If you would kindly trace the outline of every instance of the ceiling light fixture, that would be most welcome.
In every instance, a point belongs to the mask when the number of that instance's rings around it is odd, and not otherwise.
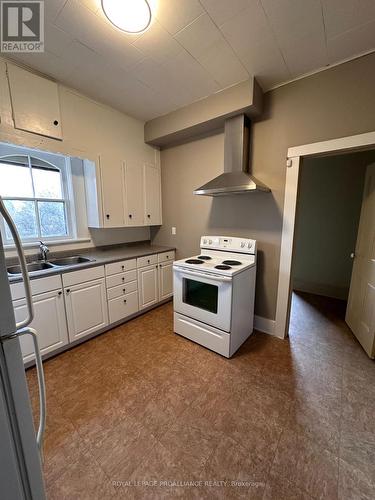
[[[128,33],[139,33],[144,31],[150,26],[152,14],[150,6],[147,0],[102,0],[102,8],[104,13],[110,22],[119,29]]]

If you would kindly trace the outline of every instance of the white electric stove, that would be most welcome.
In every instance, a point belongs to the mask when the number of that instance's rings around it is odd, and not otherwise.
[[[183,336],[227,357],[232,356],[253,331],[254,303],[256,271],[256,240],[233,237],[215,236],[202,236],[200,247],[200,254],[187,259],[183,259],[174,262],[174,332]]]

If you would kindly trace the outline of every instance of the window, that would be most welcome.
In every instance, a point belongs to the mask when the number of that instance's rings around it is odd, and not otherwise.
[[[15,223],[23,241],[56,240],[72,238],[68,199],[67,195],[68,189],[66,177],[66,169],[55,165],[37,157],[28,155],[14,155],[0,157],[0,193],[9,212]],[[9,229],[5,224],[3,232],[5,243],[12,243],[12,237]]]

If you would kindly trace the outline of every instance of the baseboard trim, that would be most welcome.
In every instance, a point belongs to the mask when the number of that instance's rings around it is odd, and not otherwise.
[[[254,318],[254,328],[259,331],[265,333],[272,335],[275,335],[275,320],[273,320],[259,316],[255,315]]]

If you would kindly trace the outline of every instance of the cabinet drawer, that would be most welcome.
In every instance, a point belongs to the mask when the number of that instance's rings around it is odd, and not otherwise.
[[[123,284],[110,288],[107,290],[107,294],[108,300],[110,300],[118,297],[123,296],[131,292],[137,291],[137,281],[133,281],[128,283]]]
[[[98,279],[104,277],[104,266],[99,266],[91,268],[70,272],[62,275],[62,278],[64,287]]]
[[[30,283],[32,295],[36,295],[50,291],[60,289],[62,286],[61,279],[61,275],[52,276],[31,280]],[[21,299],[25,297],[25,291],[23,282],[16,283],[10,284],[10,288],[11,292],[12,300],[16,300]]]
[[[130,260],[123,261],[107,264],[105,266],[105,270],[106,276],[112,275],[125,272],[134,269],[136,269],[137,263],[136,264],[136,259],[132,259]]]
[[[107,289],[126,283],[128,283],[137,279],[137,272],[136,270],[132,270],[126,272],[106,277],[106,283]]]
[[[158,258],[157,254],[153,254],[155,255],[151,255],[143,257],[137,259],[137,268],[149,266],[150,265],[157,264],[158,260]]]
[[[175,259],[175,252],[173,251],[169,251],[171,252],[165,252],[158,254],[158,262],[160,263]]]
[[[109,312],[109,317],[110,323],[114,323],[138,311],[138,291],[133,292],[125,295],[111,300],[108,302]]]

